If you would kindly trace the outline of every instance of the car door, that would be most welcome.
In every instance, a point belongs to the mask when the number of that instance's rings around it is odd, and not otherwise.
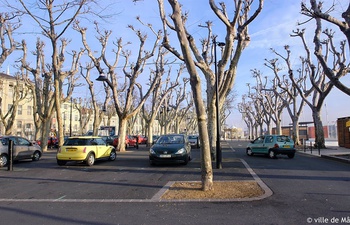
[[[28,153],[28,147],[22,144],[22,138],[18,137],[9,137],[9,139],[13,141],[13,154],[14,160],[17,160],[25,158]]]
[[[263,145],[261,151],[261,153],[268,154],[270,147],[271,149],[274,145],[274,136],[268,135],[266,136],[265,136]]]
[[[253,153],[259,153],[263,152],[264,144],[264,136],[261,136],[259,137],[252,142],[251,147]]]
[[[108,147],[107,146],[104,140],[99,138],[97,138],[93,141],[97,144],[96,149],[97,153],[96,151],[96,158],[107,157],[110,155],[110,151],[107,151],[112,148]]]

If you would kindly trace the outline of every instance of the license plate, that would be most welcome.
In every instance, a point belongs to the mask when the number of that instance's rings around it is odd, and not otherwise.
[[[162,154],[161,153],[160,158],[171,158],[171,155],[169,154]]]
[[[65,150],[68,152],[73,152],[77,150],[75,149],[69,149],[69,148]]]
[[[290,148],[290,145],[284,145],[284,148]]]

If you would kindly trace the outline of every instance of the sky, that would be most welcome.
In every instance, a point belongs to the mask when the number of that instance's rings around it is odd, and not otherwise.
[[[237,95],[235,106],[241,101],[241,96],[248,93],[247,82],[254,86],[255,80],[251,74],[251,69],[257,69],[262,71],[265,76],[272,77],[271,73],[264,65],[264,60],[275,58],[269,48],[273,48],[283,53],[283,45],[290,45],[294,57],[293,63],[298,66],[298,57],[304,53],[299,39],[290,37],[291,32],[298,28],[304,28],[312,33],[314,29],[313,22],[308,23],[298,27],[296,23],[305,21],[305,16],[300,14],[300,6],[301,0],[265,0],[262,12],[249,28],[249,32],[251,37],[251,43],[244,51],[239,63],[234,90]],[[100,25],[106,29],[111,29],[113,32],[113,38],[122,37],[124,41],[134,41],[136,44],[135,35],[126,27],[129,23],[141,28],[141,27],[134,17],[139,16],[143,22],[154,24],[155,31],[160,29],[158,8],[156,0],[145,0],[134,3],[130,0],[102,0],[96,7],[97,11],[103,9],[106,14],[113,14],[113,18],[105,21],[100,21]],[[199,44],[199,38],[204,38],[202,29],[198,25],[203,24],[207,21],[213,21],[213,32],[218,35],[217,41],[222,41],[224,38],[224,29],[220,22],[212,12],[207,1],[203,0],[179,0],[183,5],[183,11],[189,12],[188,24],[188,29]],[[350,104],[345,104],[350,101],[350,97],[344,94],[334,88],[326,100],[322,115],[324,124],[334,124],[337,118],[350,116]],[[23,21],[22,33],[18,37],[30,36],[32,41],[28,46],[33,49],[37,35],[39,35],[38,30],[34,22],[28,19]],[[230,127],[246,127],[239,112],[235,109],[225,123]],[[337,9],[331,14],[339,18],[342,11],[345,11],[348,3],[343,0],[334,0]],[[77,32],[70,30],[67,35],[72,41],[70,46],[77,47],[80,42],[80,37]],[[301,121],[312,121],[310,110],[305,106]],[[88,40],[94,48],[97,46],[95,32],[93,35],[89,35]],[[83,25],[88,27],[91,32],[94,32],[91,20],[82,20]],[[284,115],[282,119],[282,125],[288,125],[291,121],[288,115]],[[12,65],[13,59],[8,62],[5,62],[1,71],[6,71],[8,67]],[[232,9],[231,5],[234,0],[225,0],[228,6],[228,10]],[[339,30],[334,29],[339,36],[339,41],[343,39]],[[332,1],[324,3],[325,9]],[[308,41],[312,43],[312,38],[310,34]],[[152,33],[148,32],[150,40],[152,37]],[[302,0],[308,4],[309,0]],[[80,93],[86,92],[85,90],[81,90]],[[349,81],[349,75],[345,78]],[[169,58],[176,58],[170,55]],[[147,30],[143,26],[142,30]]]

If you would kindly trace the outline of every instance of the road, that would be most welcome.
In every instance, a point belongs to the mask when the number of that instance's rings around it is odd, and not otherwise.
[[[251,180],[251,176],[241,161],[245,161],[273,192],[271,196],[262,200],[235,202],[209,202],[205,201],[189,202],[164,202],[154,197],[168,181],[187,180],[200,180],[200,159],[199,150],[193,150],[193,160],[187,166],[179,165],[167,165],[152,167],[148,164],[146,147],[131,149],[127,152],[118,154],[116,162],[99,161],[92,167],[74,163],[61,167],[56,164],[54,152],[48,153],[38,162],[23,162],[15,163],[13,171],[6,171],[4,167],[0,169],[0,218],[3,224],[106,224],[269,224],[319,224],[332,223],[345,224],[350,223],[350,165],[345,163],[302,154],[297,154],[294,160],[284,156],[273,159],[262,156],[249,157],[245,153],[246,142],[238,141],[229,141],[223,145],[223,170],[214,169],[214,180]]]

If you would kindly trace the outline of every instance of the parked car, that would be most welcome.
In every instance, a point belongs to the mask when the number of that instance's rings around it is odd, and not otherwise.
[[[149,160],[151,165],[162,162],[182,162],[186,166],[191,159],[191,147],[187,135],[183,134],[170,134],[168,135],[163,135],[158,138],[154,145],[150,148],[149,155]]]
[[[199,135],[189,135],[188,137],[190,144],[192,148],[199,148],[200,146]]]
[[[42,151],[40,146],[27,139],[22,137],[12,136],[3,136],[1,137],[0,138],[0,167],[4,167],[5,166],[9,163],[9,159],[8,150],[9,140],[13,140],[13,160],[15,161],[27,159],[32,159],[32,161],[37,161],[41,158],[42,154]]]
[[[73,137],[69,137],[64,143],[58,150],[56,156],[57,164],[61,166],[66,165],[66,163],[70,161],[85,162],[88,166],[92,166],[96,160],[103,159],[107,159],[113,162],[116,158],[116,152],[114,147],[107,144],[101,137],[97,136],[75,136]]]
[[[48,137],[48,141],[47,144],[48,142],[48,147],[53,147],[57,148],[58,146],[58,138],[56,137]],[[41,140],[37,140],[36,143],[39,145],[41,145]]]
[[[113,145],[113,142],[115,137],[113,136],[101,136],[102,139],[109,145]]]
[[[132,137],[137,140],[138,144],[147,144],[147,140],[148,140],[146,136],[142,135],[136,135],[132,136]]]
[[[126,135],[125,139],[125,143],[126,147],[125,145],[126,148],[131,147],[138,147],[136,139],[129,135]],[[113,141],[113,146],[116,148],[118,145],[118,141],[119,137],[120,136],[116,135]]]
[[[294,158],[296,150],[295,149],[294,142],[290,137],[283,135],[267,135],[265,136],[261,136],[256,139],[250,143],[248,145],[246,151],[247,155],[251,156],[255,154],[265,154],[269,156],[271,158],[276,158],[277,154],[282,154],[286,155],[290,158]]]

